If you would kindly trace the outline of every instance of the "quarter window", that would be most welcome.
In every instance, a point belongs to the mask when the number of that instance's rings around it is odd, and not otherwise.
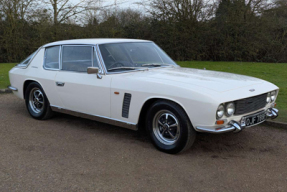
[[[45,68],[50,69],[59,69],[59,52],[60,46],[56,46],[54,47],[46,48],[45,56],[45,60],[44,64]]]
[[[70,71],[85,72],[86,72],[88,67],[92,67],[93,59],[93,48],[90,46],[63,46],[62,65],[62,70]]]
[[[33,53],[28,57],[24,60],[19,63],[18,66],[27,66],[30,62],[31,60],[34,56],[37,51]]]

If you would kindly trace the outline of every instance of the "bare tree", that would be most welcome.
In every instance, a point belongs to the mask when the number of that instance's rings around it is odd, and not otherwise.
[[[27,21],[31,19],[34,12],[34,10],[37,6],[38,0],[0,0],[0,12],[1,18],[0,27],[1,32],[0,35],[0,43],[1,47],[7,51],[6,58],[8,60],[14,61],[22,58],[25,53],[23,53],[23,46],[27,43],[27,39],[24,38],[25,26],[27,26]],[[23,55],[15,54],[15,52],[22,53]]]
[[[194,20],[192,21],[206,20],[210,15],[212,8],[211,4],[207,1],[203,0],[150,0],[149,8],[150,7],[151,8],[149,12],[154,16],[157,18],[165,20],[169,18],[170,19],[171,18],[178,21],[185,20]]]
[[[96,9],[98,0],[80,0],[76,3],[73,3],[72,0],[43,0],[43,2],[47,5],[51,6],[52,7],[48,10],[51,10],[53,17],[53,21],[54,25],[56,25],[60,23],[62,23],[74,17],[74,19],[78,15],[85,12],[89,10]]]
[[[32,9],[33,11],[32,7],[35,8],[37,7],[39,1],[37,0],[0,0],[0,13],[5,17],[3,18],[18,19],[27,19],[27,16],[33,12]]]
[[[96,6],[92,9],[87,10],[83,19],[83,22],[81,23],[86,23],[90,24],[96,21],[100,23],[103,22],[109,18],[113,16],[117,17],[118,13],[121,13],[123,10],[119,8],[119,6],[129,2],[127,1],[129,0],[112,0],[108,1],[110,2],[109,4],[107,0],[96,0],[98,1],[94,1],[94,3]]]

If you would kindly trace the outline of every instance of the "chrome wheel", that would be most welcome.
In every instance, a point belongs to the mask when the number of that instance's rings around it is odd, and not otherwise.
[[[29,104],[34,113],[37,113],[38,114],[42,112],[44,108],[44,96],[41,90],[40,89],[35,87],[36,88],[34,88],[30,91],[29,100]]]
[[[153,130],[154,134],[158,140],[162,143],[166,145],[172,145],[179,139],[180,133],[180,127],[178,119],[177,119],[173,113],[167,110],[162,110],[158,112],[157,112],[153,119]]]

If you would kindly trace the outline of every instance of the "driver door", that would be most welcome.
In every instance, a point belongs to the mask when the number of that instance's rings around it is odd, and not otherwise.
[[[96,74],[87,74],[87,67],[99,67],[100,72],[102,72],[99,62],[95,47],[87,45],[80,46],[74,45],[65,45],[62,49],[62,63],[61,70],[57,74],[55,80],[55,84],[58,94],[61,99],[65,109],[90,115],[101,116],[106,117],[110,117],[110,88],[111,78],[108,76],[103,76],[100,80]]]

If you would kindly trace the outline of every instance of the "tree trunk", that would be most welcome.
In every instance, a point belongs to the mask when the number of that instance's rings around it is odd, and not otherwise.
[[[54,25],[57,25],[58,23],[58,15],[57,4],[58,4],[57,0],[53,0],[53,4],[54,18]]]

